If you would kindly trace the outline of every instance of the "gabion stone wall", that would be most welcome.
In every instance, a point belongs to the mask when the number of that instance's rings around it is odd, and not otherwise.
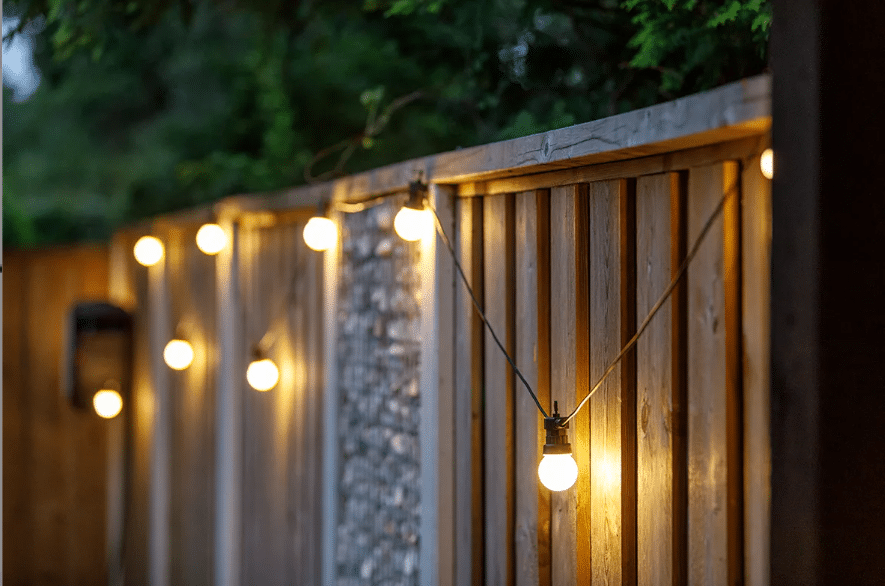
[[[337,330],[339,418],[338,422],[339,488],[336,564],[338,586],[409,586],[418,584],[419,478],[419,392],[420,320],[417,296],[419,284],[418,247],[399,238],[393,230],[393,219],[398,207],[392,200],[356,214],[344,214],[338,303]]]

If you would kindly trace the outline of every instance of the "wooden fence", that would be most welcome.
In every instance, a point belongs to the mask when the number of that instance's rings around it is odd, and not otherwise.
[[[105,299],[108,291],[108,253],[105,247],[82,246],[31,251],[4,251],[3,294],[3,583],[10,586],[41,585],[93,585],[107,582],[108,560],[120,552],[108,549],[107,533],[115,529],[106,525],[106,511],[119,504],[106,485],[109,468],[108,448],[123,437],[119,422],[102,420],[93,411],[76,408],[66,399],[62,381],[62,357],[66,355],[65,324],[73,303]]]
[[[341,459],[337,427],[336,299],[341,246],[321,256],[306,249],[299,233],[318,201],[353,202],[402,192],[419,170],[430,185],[430,198],[489,320],[549,412],[553,400],[568,412],[582,399],[636,329],[675,274],[723,196],[725,204],[677,288],[636,345],[573,421],[569,432],[581,473],[574,489],[552,494],[537,483],[537,466],[544,440],[539,412],[484,329],[439,235],[419,245],[421,285],[420,584],[623,584],[768,584],[769,460],[768,421],[769,185],[759,171],[759,155],[768,143],[770,80],[763,76],[651,108],[557,131],[407,162],[329,183],[266,196],[230,198],[213,208],[163,218],[118,234],[112,256],[112,294],[139,315],[133,417],[132,494],[127,514],[126,584],[337,584],[335,557]],[[271,351],[284,372],[279,387],[265,394],[248,390],[243,376],[250,347],[267,334],[275,340]],[[198,348],[195,364],[185,373],[171,372],[162,364],[161,350],[177,326]],[[210,218],[221,223],[234,242],[216,257],[206,257],[192,246],[195,229]],[[167,242],[167,260],[148,270],[133,263],[130,250],[135,238],[150,231]]]

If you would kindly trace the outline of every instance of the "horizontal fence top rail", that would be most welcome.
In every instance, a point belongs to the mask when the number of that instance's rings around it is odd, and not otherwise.
[[[440,184],[453,184],[491,180],[644,157],[758,135],[767,131],[771,122],[771,75],[760,75],[672,101],[589,122],[524,137],[427,156],[325,182],[268,193],[230,196],[208,206],[167,214],[130,226],[126,231],[161,227],[173,224],[206,222],[216,218],[315,208],[325,200],[351,201],[406,189],[420,171],[425,181]]]

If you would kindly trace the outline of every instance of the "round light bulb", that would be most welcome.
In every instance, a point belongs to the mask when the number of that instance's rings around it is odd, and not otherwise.
[[[275,387],[279,380],[279,370],[275,363],[269,359],[262,359],[251,362],[247,369],[246,376],[248,382],[252,388],[258,391],[267,391]]]
[[[432,217],[429,211],[425,210],[419,210],[405,206],[397,213],[394,222],[394,227],[398,235],[403,239],[409,241],[415,241],[420,239],[431,233],[433,229]]]
[[[227,236],[223,229],[217,224],[204,224],[198,231],[196,235],[196,242],[199,249],[204,253],[208,255],[214,255],[220,252],[227,244]]]
[[[578,466],[571,454],[548,454],[543,456],[538,468],[539,477],[543,485],[552,491],[562,491],[568,489],[575,483],[578,476]]]
[[[193,361],[194,357],[194,351],[192,346],[188,341],[177,339],[172,339],[166,346],[163,353],[164,360],[169,367],[176,370],[183,370],[189,367]]]
[[[158,239],[152,236],[143,236],[135,244],[133,250],[134,256],[137,261],[144,266],[152,266],[156,264],[162,259],[164,252],[164,248],[162,242]]]
[[[774,167],[773,152],[772,148],[766,148],[763,152],[760,158],[760,168],[763,175],[769,180],[773,178]]]
[[[93,400],[93,405],[95,410],[98,415],[104,418],[109,419],[113,418],[119,414],[122,408],[122,399],[119,393],[115,390],[103,389],[95,393]]]
[[[311,217],[307,223],[303,231],[303,238],[308,247],[316,251],[324,251],[332,247],[335,243],[337,239],[337,229],[333,221],[324,217]]]

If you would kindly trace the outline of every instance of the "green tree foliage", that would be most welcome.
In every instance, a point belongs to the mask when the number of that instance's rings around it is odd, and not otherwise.
[[[21,245],[106,237],[120,223],[215,200],[226,195],[273,190],[445,150],[519,136],[595,119],[700,90],[763,71],[770,6],[757,0],[721,4],[693,0],[515,0],[365,0],[364,4],[336,0],[192,2],[188,0],[34,0],[11,5],[13,12],[44,23],[35,52],[43,83],[25,103],[15,103],[4,89],[4,212],[4,242]]]

